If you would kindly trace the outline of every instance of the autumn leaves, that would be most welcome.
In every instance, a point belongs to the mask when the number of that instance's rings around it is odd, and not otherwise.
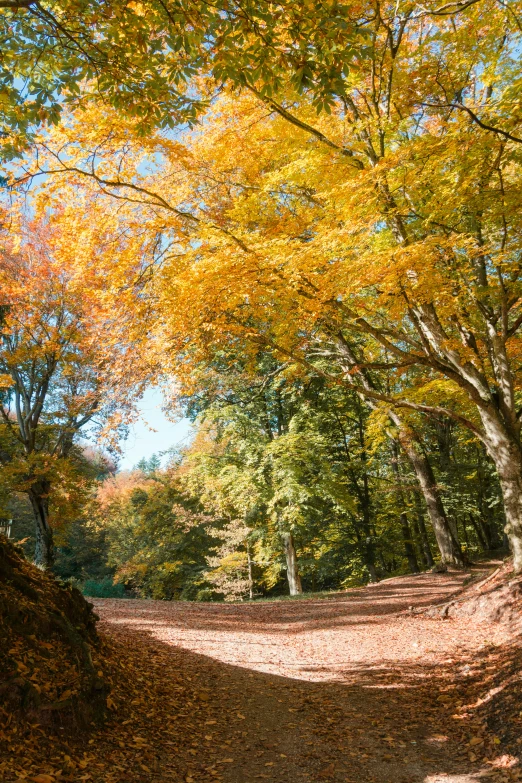
[[[516,570],[522,568],[522,487],[518,371],[520,312],[520,155],[514,95],[520,76],[516,55],[519,37],[518,9],[482,2],[441,9],[375,4],[293,9],[292,4],[211,10],[198,6],[192,17],[182,4],[169,9],[152,3],[148,14],[135,3],[88,22],[97,26],[107,95],[84,96],[81,111],[73,106],[55,127],[43,126],[13,180],[33,184],[32,198],[39,221],[49,220],[74,252],[74,264],[104,270],[107,294],[127,316],[119,342],[147,356],[125,378],[131,386],[154,374],[175,374],[181,395],[189,397],[201,391],[201,383],[217,384],[222,354],[253,368],[262,353],[283,364],[287,379],[315,376],[358,397],[382,424],[388,440],[405,454],[419,484],[444,562],[459,564],[462,558],[431,469],[426,462],[424,431],[428,416],[449,421],[483,445],[498,473]],[[146,79],[124,112],[123,95],[146,56],[162,66]],[[169,121],[157,92],[171,72]],[[105,45],[117,31],[121,60],[116,68]],[[198,110],[201,121],[195,129],[181,124],[167,131],[178,114],[191,122]],[[127,60],[131,28],[141,42],[135,60]],[[70,6],[63,18],[79,35],[86,17],[75,21]],[[92,40],[77,56],[87,63]],[[157,43],[160,32],[169,42],[165,52]]]

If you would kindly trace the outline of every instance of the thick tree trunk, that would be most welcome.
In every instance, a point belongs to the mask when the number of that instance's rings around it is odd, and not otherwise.
[[[416,449],[407,433],[400,431],[399,440],[412,466],[419,483],[427,508],[430,521],[432,525],[442,561],[446,565],[462,568],[464,564],[463,558],[459,543],[455,538],[447,517],[445,511],[431,466],[426,456]]]
[[[287,576],[289,588],[289,592],[291,596],[301,594],[303,592],[298,568],[296,552],[292,534],[288,532],[282,535],[284,545],[287,568]]]
[[[500,419],[499,414],[490,408],[479,409],[485,433],[483,441],[490,456],[495,465],[501,486],[506,523],[505,529],[513,556],[514,571],[518,574],[522,573],[522,453],[520,444],[515,436],[511,436],[505,425]]]
[[[48,494],[49,488],[48,486],[33,485],[28,493],[32,508],[35,520],[35,532],[36,536],[35,551],[35,564],[41,568],[46,570],[52,567],[54,560],[54,555],[53,532],[49,522]]]
[[[497,467],[502,490],[506,520],[506,526],[505,530],[513,557],[514,572],[518,574],[522,573],[522,460],[519,455],[513,454],[511,459],[507,463],[501,458]]]

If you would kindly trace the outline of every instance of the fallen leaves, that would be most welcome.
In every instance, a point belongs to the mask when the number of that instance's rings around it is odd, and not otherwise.
[[[343,669],[343,681],[325,680],[326,663],[338,677],[336,644],[344,635],[338,622],[329,647],[312,648],[306,658],[302,646],[318,638],[311,631],[280,633],[281,648],[292,663],[297,650],[311,666],[314,654],[321,655],[321,677],[314,683],[301,672],[298,678],[280,677],[235,666],[181,648],[181,631],[176,626],[176,645],[152,638],[150,630],[156,620],[162,633],[175,616],[183,616],[186,629],[192,621],[200,639],[202,622],[213,623],[225,607],[201,607],[133,602],[107,603],[116,613],[147,611],[147,632],[136,630],[135,614],[128,626],[117,613],[118,623],[111,627],[111,640],[103,646],[103,668],[110,683],[110,718],[103,729],[91,733],[88,740],[63,733],[51,741],[45,728],[31,723],[35,743],[25,755],[22,742],[14,746],[18,761],[17,775],[3,773],[2,782],[31,781],[44,773],[51,778],[40,783],[152,783],[163,776],[186,783],[230,782],[238,778],[238,769],[248,773],[248,779],[279,783],[284,779],[315,782],[367,779],[385,783],[399,773],[405,778],[420,765],[425,773],[487,768],[494,783],[518,780],[517,756],[506,751],[502,730],[491,731],[485,718],[477,719],[477,710],[491,709],[491,704],[483,699],[484,690],[495,685],[498,667],[491,665],[491,675],[458,678],[454,663],[434,669],[417,662],[413,671],[402,665],[370,668],[371,650],[364,646],[371,637],[371,623],[357,637],[366,668]],[[253,608],[226,607],[230,638],[245,656],[254,645],[242,644],[247,631],[241,621]],[[267,639],[278,615],[288,611],[282,604],[262,607],[262,619],[249,639]],[[378,629],[382,639],[396,631],[396,620],[388,614]],[[520,720],[517,698],[513,699],[513,720]],[[330,613],[321,609],[320,621],[327,625]],[[451,698],[453,714],[438,697]],[[262,651],[270,663],[272,641]],[[285,660],[282,651],[279,664],[284,670]],[[299,612],[306,614],[307,608],[299,604]],[[426,624],[414,618],[417,628]],[[430,621],[435,634],[439,625]],[[212,644],[211,632],[204,634]]]

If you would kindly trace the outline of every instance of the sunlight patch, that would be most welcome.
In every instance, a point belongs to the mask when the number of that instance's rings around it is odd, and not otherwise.
[[[475,783],[483,779],[488,774],[486,770],[475,773],[462,775],[458,774],[441,773],[427,776],[424,780],[424,783]]]

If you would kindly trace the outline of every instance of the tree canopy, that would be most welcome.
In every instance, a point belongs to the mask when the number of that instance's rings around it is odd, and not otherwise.
[[[53,128],[45,120],[32,138],[32,148],[12,169],[12,185],[26,185],[38,220],[47,216],[70,248],[85,231],[108,290],[106,301],[115,301],[124,315],[127,343],[157,380],[175,379],[171,404],[209,429],[209,440],[225,452],[195,461],[202,476],[230,453],[231,459],[198,486],[211,511],[248,530],[247,516],[262,507],[264,523],[278,519],[279,537],[314,528],[313,518],[349,514],[360,535],[359,552],[370,579],[377,577],[375,534],[381,506],[367,468],[374,450],[390,466],[394,501],[405,508],[396,517],[408,566],[432,558],[427,521],[444,564],[463,565],[467,531],[483,543],[499,542],[499,523],[483,511],[499,491],[517,571],[522,567],[522,468],[519,364],[520,342],[520,118],[518,114],[520,6],[479,0],[452,4],[228,4],[209,7],[156,3],[116,5],[94,12],[87,3],[49,11],[45,25],[61,25],[56,45],[78,60],[63,91],[67,105]],[[466,469],[451,466],[457,457],[495,480],[481,491],[482,512],[463,503]],[[357,455],[338,451],[341,431],[346,445],[347,409],[360,427]],[[30,2],[24,11],[5,10],[25,26],[46,13]],[[316,410],[303,390],[321,383],[324,400]],[[265,371],[266,380],[264,411],[257,408],[255,387]],[[277,412],[265,396],[287,383]],[[354,459],[366,462],[361,474],[345,472]],[[417,545],[407,545],[414,520],[419,527]],[[89,59],[95,48],[105,83]],[[89,269],[89,255],[84,253],[79,266]],[[441,454],[439,462],[431,453],[436,441]],[[461,533],[457,519],[467,507]]]
[[[271,96],[286,82],[287,75],[297,90],[313,89],[318,108],[329,107],[332,91],[342,91],[342,84],[355,60],[366,54],[358,45],[366,40],[366,12],[360,6],[310,3],[298,6],[290,2],[188,3],[181,0],[102,3],[70,0],[66,3],[8,0],[0,4],[3,51],[0,78],[4,133],[8,138],[7,150],[15,152],[31,129],[42,121],[56,125],[64,104],[81,105],[91,98],[102,98],[120,112],[137,119],[142,133],[154,127],[174,127],[177,123],[193,123],[222,83],[253,86],[264,95]]]
[[[103,99],[123,114],[136,118],[142,131],[194,122],[224,85],[247,87],[278,111],[286,111],[279,94],[290,85],[297,93],[309,96],[318,111],[332,112],[337,100],[349,97],[352,76],[368,63],[378,63],[383,39],[394,60],[402,39],[412,30],[435,60],[441,55],[436,42],[442,42],[451,23],[456,33],[452,40],[465,39],[471,25],[478,30],[486,18],[494,30],[497,22],[506,25],[507,38],[517,23],[518,3],[501,4],[482,0],[416,3],[334,2],[307,3],[277,2],[248,2],[188,3],[181,0],[100,3],[87,0],[61,2],[29,0],[4,0],[0,6],[0,25],[3,53],[0,75],[3,130],[6,154],[15,154],[23,148],[28,133],[41,122],[57,124],[64,104],[83,105],[88,99]],[[476,122],[507,138],[514,135],[502,123],[516,98],[518,80],[501,86],[495,104],[497,125],[489,124],[489,117],[476,115],[473,101],[465,103],[467,84],[465,65],[462,61],[460,85],[448,94],[443,78],[429,84],[429,99],[438,105],[463,111]],[[490,65],[489,48],[479,47],[476,54]],[[451,76],[459,82],[458,69]],[[412,98],[420,83],[419,77]]]
[[[132,414],[134,398],[140,394],[146,373],[144,364],[137,361],[136,342],[132,346],[126,317],[122,312],[118,320],[113,301],[107,309],[103,284],[84,235],[84,250],[89,268],[68,253],[70,249],[58,227],[51,227],[46,220],[27,223],[22,217],[16,224],[14,216],[6,233],[0,266],[2,321],[0,329],[0,386],[2,393],[0,420],[2,483],[13,491],[26,493],[32,505],[36,522],[36,563],[49,566],[53,557],[53,527],[77,513],[88,497],[84,455],[79,443],[80,436],[88,428],[109,446],[114,445],[117,432]]]
[[[522,0],[133,0],[0,0],[0,660],[0,768],[6,780],[118,782],[166,775],[189,782],[225,779],[359,780],[520,779],[517,682],[522,574]],[[168,448],[132,429],[153,390],[162,389],[165,419],[189,421],[189,436]],[[94,613],[79,591],[98,600],[107,636],[97,638]],[[136,458],[120,461],[128,438]],[[98,732],[94,723],[110,714],[112,719]]]

